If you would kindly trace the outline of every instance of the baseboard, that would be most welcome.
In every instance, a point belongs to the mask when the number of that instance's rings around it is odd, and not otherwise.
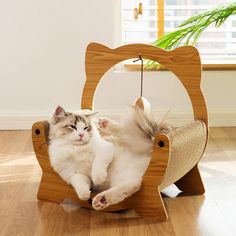
[[[0,113],[0,130],[26,130],[31,129],[33,123],[37,121],[46,120],[48,120],[50,116],[44,115],[45,116],[39,115],[19,115],[21,114],[1,115]]]
[[[209,126],[212,127],[229,127],[236,126],[236,110],[215,110],[217,111],[209,112]]]
[[[26,114],[28,115],[22,114],[12,114],[10,115],[0,114],[0,130],[24,130],[31,129],[33,123],[37,121],[44,120],[48,120],[51,114]],[[236,110],[210,110],[209,113],[209,127],[219,127],[236,126]],[[192,113],[184,111],[182,112],[178,112],[170,111],[169,118],[176,126],[180,126],[187,123],[193,119]],[[114,111],[108,110],[110,111],[101,111],[99,112],[101,116],[107,116],[115,118],[118,118],[122,112]],[[154,111],[155,116],[160,117],[164,112],[160,112]]]

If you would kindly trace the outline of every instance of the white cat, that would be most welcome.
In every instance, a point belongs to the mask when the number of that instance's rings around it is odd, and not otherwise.
[[[81,115],[66,112],[60,105],[56,110],[50,123],[49,140],[49,154],[51,165],[56,172],[62,177],[62,179],[73,186],[79,198],[83,200],[87,200],[90,198],[92,179],[95,185],[99,185],[103,184],[107,176],[107,168],[113,157],[113,144],[101,138],[96,128],[91,120],[93,114]]]
[[[120,123],[108,118],[100,118],[98,124],[101,130],[108,135],[108,140],[114,143],[114,157],[108,169],[108,174],[106,182],[99,188],[101,192],[94,197],[92,202],[93,208],[100,210],[122,201],[140,189],[142,181],[142,178],[147,168],[150,161],[154,137],[159,132],[165,133],[172,132],[173,126],[165,121],[159,123],[150,119],[150,105],[146,103],[146,107],[143,110],[137,107],[133,107],[133,112]]]

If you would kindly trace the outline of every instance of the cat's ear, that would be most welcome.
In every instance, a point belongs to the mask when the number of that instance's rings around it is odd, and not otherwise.
[[[56,123],[62,119],[64,119],[66,117],[66,113],[64,109],[60,106],[58,106],[55,111],[53,117],[53,121]]]
[[[97,112],[92,112],[94,113],[86,114],[84,115],[89,119],[93,119],[91,118],[97,117],[95,116],[99,113]]]
[[[66,113],[64,109],[60,106],[58,106],[55,111],[54,115],[57,116],[65,116]]]

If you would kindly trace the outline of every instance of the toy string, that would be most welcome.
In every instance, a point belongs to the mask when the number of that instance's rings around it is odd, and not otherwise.
[[[141,55],[142,54],[139,54],[139,58],[133,61],[133,62],[137,62],[137,61],[141,60],[141,96],[142,98],[143,90],[143,59]]]

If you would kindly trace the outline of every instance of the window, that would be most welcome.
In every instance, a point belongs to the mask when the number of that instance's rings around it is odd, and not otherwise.
[[[154,0],[131,0],[133,1],[123,0],[122,12],[123,36],[122,34],[123,44],[134,43],[151,43],[164,34],[172,31],[185,20],[190,17],[203,11],[217,6],[218,5],[234,1],[232,0]],[[201,36],[195,45],[200,51],[202,62],[204,64],[236,64],[236,15],[234,16],[230,16],[223,25],[216,29],[214,25],[209,26]],[[138,19],[134,19],[134,7],[138,8],[140,2],[142,3],[143,13],[142,15],[138,15]]]

